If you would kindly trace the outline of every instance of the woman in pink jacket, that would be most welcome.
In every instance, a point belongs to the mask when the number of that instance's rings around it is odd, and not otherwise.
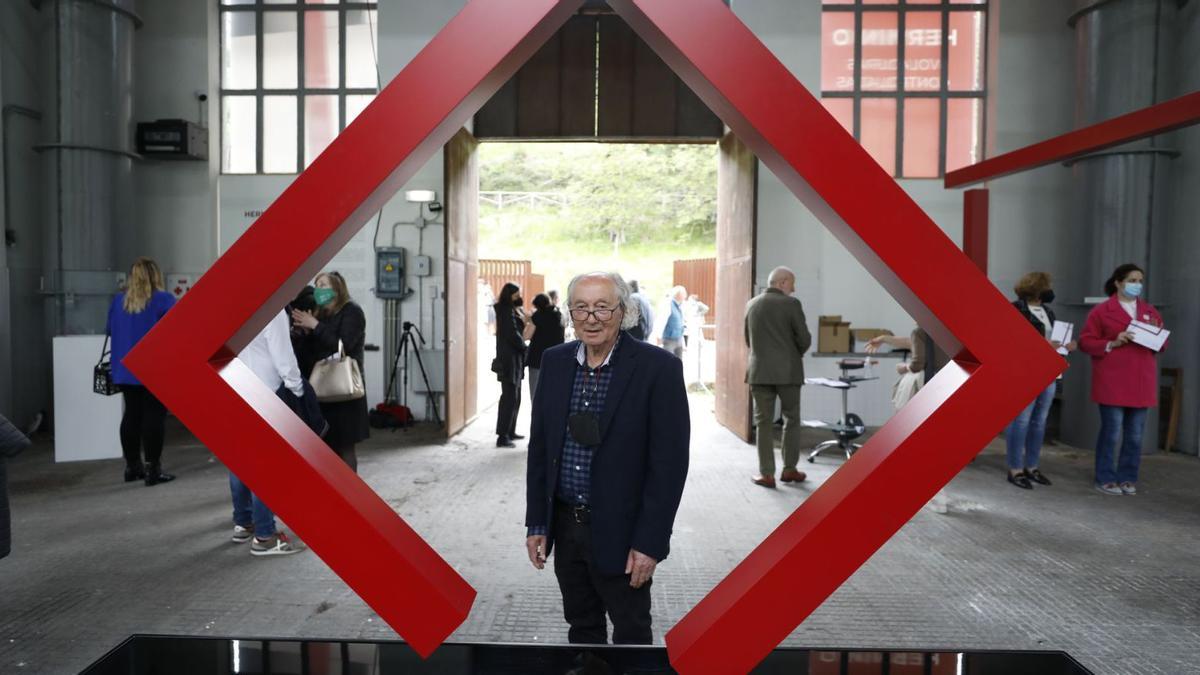
[[[1133,342],[1128,327],[1132,320],[1162,327],[1159,311],[1139,297],[1143,290],[1144,272],[1134,264],[1123,264],[1116,269],[1105,285],[1105,292],[1111,297],[1091,311],[1079,339],[1080,348],[1092,356],[1092,399],[1100,405],[1101,427],[1096,449],[1095,478],[1097,490],[1112,495],[1135,495],[1143,433],[1148,409],[1157,404],[1157,375],[1156,352]],[[1121,444],[1117,466],[1114,472],[1113,455],[1119,439]]]

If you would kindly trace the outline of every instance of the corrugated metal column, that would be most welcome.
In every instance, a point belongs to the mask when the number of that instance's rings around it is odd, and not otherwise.
[[[1152,302],[1163,303],[1156,293],[1156,278],[1165,281],[1162,240],[1166,226],[1164,193],[1170,159],[1174,155],[1153,138],[1079,159],[1071,164],[1077,216],[1070,226],[1072,240],[1078,242],[1078,255],[1071,256],[1068,271],[1056,284],[1060,300],[1075,305],[1062,307],[1065,320],[1074,320],[1080,328],[1088,310],[1081,305],[1084,297],[1101,296],[1104,282],[1115,267],[1130,261],[1147,269],[1147,298]],[[1163,101],[1168,87],[1174,34],[1171,27],[1178,10],[1177,0],[1080,0],[1077,12],[1068,20],[1076,34],[1076,128],[1083,127]],[[1085,448],[1094,446],[1099,417],[1088,393],[1088,376],[1078,370],[1065,380],[1066,402],[1063,415],[1063,437],[1068,443]],[[1147,451],[1156,446],[1156,418],[1152,413],[1145,433]],[[1170,308],[1166,308],[1166,322],[1171,323]]]
[[[86,2],[79,0],[47,0],[38,4],[42,16],[41,33],[47,59],[45,95],[47,142],[35,147],[47,157],[46,193],[48,202],[43,290],[47,295],[47,332],[51,335],[96,333],[104,331],[108,301],[115,287],[116,274],[131,261],[116,261],[117,228],[130,227],[134,221],[132,179],[132,95],[133,31],[141,22],[133,11],[133,0]]]

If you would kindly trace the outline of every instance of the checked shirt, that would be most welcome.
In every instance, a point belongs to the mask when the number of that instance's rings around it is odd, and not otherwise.
[[[619,337],[613,348],[600,366],[595,369],[587,367],[585,344],[580,343],[575,359],[580,367],[576,369],[570,398],[568,414],[591,412],[599,418],[603,409],[612,377],[611,361],[620,345],[621,338]],[[593,449],[582,445],[575,440],[568,429],[564,433],[563,449],[556,498],[569,503],[587,505],[590,500],[590,473]],[[547,526],[531,526],[528,535],[547,535]]]

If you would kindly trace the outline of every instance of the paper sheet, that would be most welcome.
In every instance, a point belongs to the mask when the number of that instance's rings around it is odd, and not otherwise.
[[[1163,328],[1139,321],[1135,320],[1129,324],[1127,329],[1133,336],[1133,343],[1141,345],[1156,352],[1161,350],[1171,332]]]
[[[848,388],[851,386],[848,383],[829,378],[821,377],[805,378],[805,384],[824,386],[836,388]]]
[[[1050,340],[1059,342],[1062,345],[1069,343],[1073,338],[1074,324],[1067,322],[1055,321],[1052,327]],[[1060,346],[1057,350],[1058,353],[1065,356],[1068,352],[1065,346]]]

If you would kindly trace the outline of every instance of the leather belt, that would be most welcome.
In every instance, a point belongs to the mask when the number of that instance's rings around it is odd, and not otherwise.
[[[591,509],[588,505],[570,502],[556,498],[557,505],[560,510],[577,524],[590,524]]]

